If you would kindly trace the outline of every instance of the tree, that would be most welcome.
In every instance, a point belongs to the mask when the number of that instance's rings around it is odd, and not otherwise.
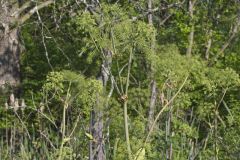
[[[28,1],[23,4],[22,5],[22,1],[7,1],[3,0],[5,1],[1,1],[0,8],[1,25],[0,30],[0,58],[0,84],[3,89],[6,84],[8,84],[13,87],[17,87],[20,83],[20,56],[21,50],[20,33],[20,29],[19,27],[35,13],[42,8],[46,7],[54,2],[53,0],[44,1],[38,4],[33,3],[32,1]]]

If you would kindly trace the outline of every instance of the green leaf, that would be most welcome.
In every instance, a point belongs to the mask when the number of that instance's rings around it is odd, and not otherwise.
[[[88,138],[89,140],[93,140],[94,139],[92,135],[86,132],[85,133],[85,134]]]

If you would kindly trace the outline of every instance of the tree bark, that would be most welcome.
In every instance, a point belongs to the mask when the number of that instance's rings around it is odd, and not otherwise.
[[[205,58],[207,60],[209,60],[210,48],[211,50],[212,42],[212,30],[210,29],[209,33],[208,31],[209,36],[206,47]]]
[[[0,32],[0,86],[4,88],[7,83],[11,86],[17,86],[20,82],[20,51],[19,34],[19,30],[18,28],[10,29],[10,26],[13,19],[11,15],[16,8],[10,8],[14,6],[12,6],[7,2],[2,2],[0,8],[0,26],[1,24]]]
[[[147,131],[149,131],[153,123],[154,119],[155,106],[157,95],[157,86],[156,82],[153,77],[153,75],[150,76],[152,76],[151,93],[149,108],[148,114],[148,118]],[[148,17],[148,22],[151,27],[153,25],[153,21],[152,17],[153,19],[152,10],[152,2],[153,2],[152,0],[148,0],[148,8],[149,12]],[[151,38],[153,39],[151,45],[151,49],[154,49],[154,38],[156,37]],[[151,69],[152,71],[152,67],[151,65]]]
[[[1,1],[0,4],[0,86],[7,84],[15,86],[19,84],[20,82],[20,51],[19,30],[18,26],[13,27],[14,25],[23,23],[33,15],[36,11],[45,7],[53,3],[53,0],[49,0],[44,2],[33,8],[28,12],[23,15],[19,16],[26,8],[30,7],[31,3],[30,1],[19,7],[21,1],[20,1],[16,4],[10,1]]]
[[[91,141],[90,144],[89,160],[105,160],[104,146],[103,133],[103,113],[101,107],[100,105],[99,107],[99,99],[98,99],[95,107],[91,114],[91,134],[93,135],[94,139],[94,141]]]
[[[188,11],[189,9],[190,19],[191,19],[190,24],[190,32],[188,38],[188,46],[186,54],[187,56],[191,56],[192,55],[192,51],[194,39],[194,28],[193,19],[194,5],[196,1],[197,0],[189,0],[189,4],[188,4],[189,6]]]
[[[103,52],[104,56],[99,75],[100,76],[96,78],[102,83],[103,89],[103,93],[102,93],[99,94],[97,99],[96,104],[93,109],[91,115],[91,120],[90,129],[92,136],[93,134],[94,141],[91,141],[90,143],[89,160],[104,160],[106,159],[104,149],[104,145],[103,126],[103,106],[104,102],[100,102],[102,101],[101,96],[101,94],[104,94],[105,89],[109,78],[110,68],[112,61],[112,52],[109,50],[103,50]]]
[[[154,120],[155,106],[157,95],[157,87],[156,82],[157,81],[153,80],[151,86],[151,93],[150,102],[148,114],[148,123],[147,127],[148,131],[149,131],[152,125]]]
[[[8,33],[0,36],[2,36],[2,38],[0,41],[0,85],[3,86],[6,84],[8,84],[12,86],[17,86],[20,82],[20,46],[19,42],[18,29],[14,29]]]
[[[148,0],[148,22],[151,26],[153,23],[153,21],[152,16],[153,18],[152,13],[152,0]]]
[[[0,2],[0,89],[3,91],[6,87],[8,85],[15,90],[19,91],[20,77],[20,57],[21,49],[20,38],[19,34],[20,30],[18,26],[23,23],[39,10],[53,3],[53,0],[44,1],[38,5],[35,4],[33,8],[28,11],[25,10],[30,7],[33,3],[30,1],[28,1],[24,4],[22,4],[22,1],[5,0]]]

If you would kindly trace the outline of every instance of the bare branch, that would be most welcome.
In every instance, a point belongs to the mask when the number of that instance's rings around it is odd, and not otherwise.
[[[41,3],[42,4],[37,5],[33,8],[27,13],[19,18],[17,21],[20,26],[22,24],[27,20],[35,13],[39,10],[50,5],[50,4],[54,3],[54,0],[50,0],[46,1]]]
[[[17,17],[27,8],[31,6],[32,2],[33,1],[29,1],[27,2],[20,7],[20,8],[11,15],[13,17]]]

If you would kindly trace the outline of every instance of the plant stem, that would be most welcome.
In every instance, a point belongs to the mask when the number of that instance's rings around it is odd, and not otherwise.
[[[160,116],[163,112],[173,101],[180,92],[184,86],[188,78],[188,76],[187,76],[182,84],[174,96],[169,100],[167,104],[165,104],[161,110],[160,110],[155,119],[151,127],[145,140],[144,146],[145,146],[147,142],[148,142],[152,132],[153,132],[154,127],[156,123]]]
[[[130,143],[129,136],[128,123],[127,108],[127,102],[124,102],[124,118],[125,132],[127,146],[128,154],[128,159],[131,160],[131,152]]]
[[[128,121],[127,106],[127,100],[124,100],[124,117],[125,133],[127,146],[128,154],[128,159],[131,160],[132,158],[130,143],[129,134],[128,125]],[[125,96],[127,96],[128,92],[129,82],[130,73],[132,60],[133,48],[132,49],[130,53],[128,65],[128,70],[126,84],[125,92]]]
[[[65,101],[64,103],[63,112],[62,128],[61,131],[62,129],[62,140],[61,144],[60,151],[59,155],[58,160],[62,160],[63,158],[62,156],[63,148],[65,141],[66,124],[66,111],[68,107],[69,103],[67,102],[69,102],[70,94],[71,83],[70,81],[69,85]]]

